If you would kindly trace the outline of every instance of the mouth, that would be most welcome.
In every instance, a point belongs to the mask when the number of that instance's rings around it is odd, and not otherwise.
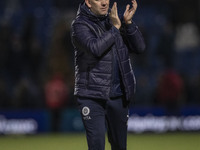
[[[107,11],[107,7],[104,7],[100,9],[103,11]]]

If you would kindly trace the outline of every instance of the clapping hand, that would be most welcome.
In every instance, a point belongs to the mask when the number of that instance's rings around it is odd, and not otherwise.
[[[126,7],[126,9],[124,13],[124,20],[126,24],[130,24],[132,23],[132,19],[135,13],[137,8],[137,4],[136,0],[132,0],[132,7],[131,9],[129,3]],[[111,9],[111,11],[109,15],[111,21],[114,26],[118,29],[121,27],[121,22],[118,15],[117,4],[115,1]]]
[[[118,15],[117,4],[115,1],[111,9],[111,11],[109,15],[111,21],[114,26],[118,29],[121,27],[121,22]]]
[[[136,0],[132,0],[132,7],[131,9],[129,3],[126,7],[126,9],[124,13],[124,20],[126,24],[131,24],[132,22],[133,15],[135,14],[137,8],[137,4]]]

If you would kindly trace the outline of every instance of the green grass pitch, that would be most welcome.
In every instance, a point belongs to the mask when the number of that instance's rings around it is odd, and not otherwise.
[[[22,136],[14,136],[12,135],[0,136],[0,149],[3,150],[87,150],[87,147],[85,135],[82,133],[77,134],[79,133],[73,134],[66,133],[62,134],[41,134]],[[200,150],[200,133],[176,133],[156,134],[152,133],[140,134],[130,134],[132,133],[128,134],[128,150]],[[106,141],[106,149],[104,150],[110,150],[110,146],[107,140]]]

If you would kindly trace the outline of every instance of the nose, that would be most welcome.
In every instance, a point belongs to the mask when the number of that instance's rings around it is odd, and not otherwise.
[[[102,0],[102,4],[104,7],[107,3],[107,0]]]

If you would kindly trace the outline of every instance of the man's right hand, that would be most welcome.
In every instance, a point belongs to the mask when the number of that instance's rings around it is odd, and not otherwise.
[[[114,26],[118,29],[121,27],[121,22],[118,15],[117,4],[115,1],[112,7],[111,11],[109,15],[111,21]]]

